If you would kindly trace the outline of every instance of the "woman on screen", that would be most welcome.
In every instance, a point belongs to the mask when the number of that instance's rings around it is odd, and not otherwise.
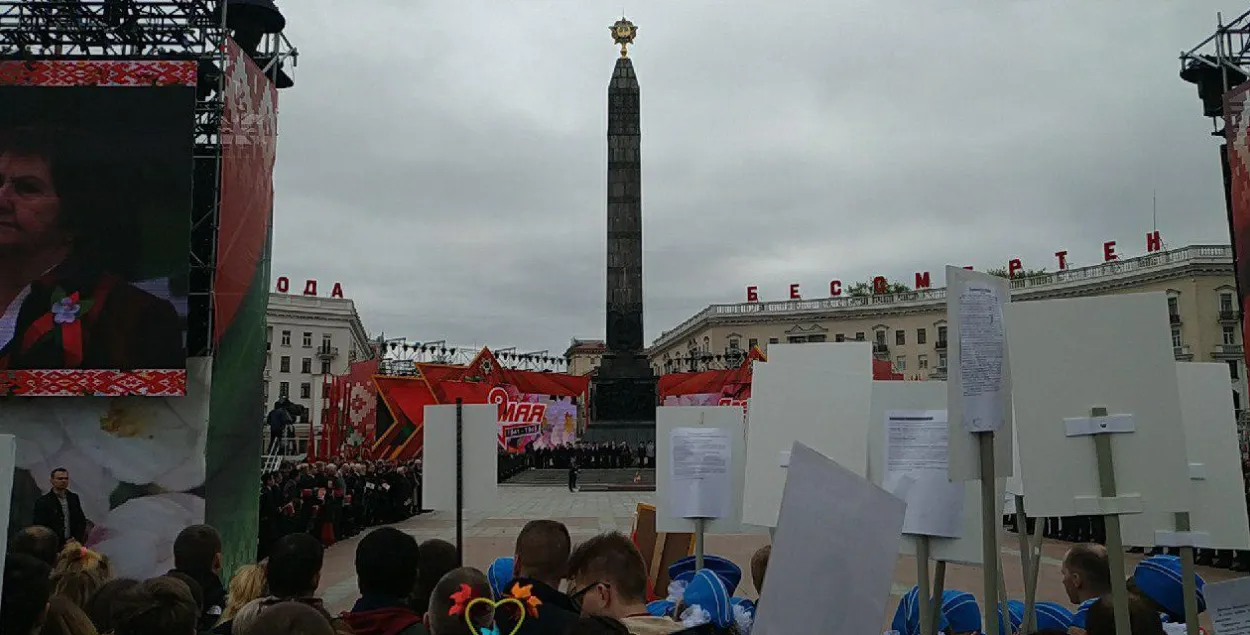
[[[136,287],[109,269],[115,253],[126,250],[133,237],[126,201],[138,184],[124,182],[127,173],[140,174],[145,167],[120,165],[124,150],[91,140],[93,131],[26,127],[0,131],[0,370],[51,369],[172,369],[186,366],[181,321],[171,303]]]

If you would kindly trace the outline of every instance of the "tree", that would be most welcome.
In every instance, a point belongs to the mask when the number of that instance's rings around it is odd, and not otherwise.
[[[1049,274],[1045,268],[1039,269],[1029,269],[1025,268],[1016,272],[1014,278],[1018,279],[1044,275]],[[1012,278],[1007,267],[1000,267],[986,270],[986,273],[995,276],[1005,278]]]
[[[856,283],[847,288],[847,292],[850,297],[865,297],[874,295],[874,289],[873,278],[867,281]],[[887,278],[885,293],[889,294],[910,292],[912,289],[904,283],[896,282],[890,282]]]

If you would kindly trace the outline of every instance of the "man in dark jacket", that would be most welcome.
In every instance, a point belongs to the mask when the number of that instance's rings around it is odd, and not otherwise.
[[[184,528],[177,536],[173,544],[174,567],[171,573],[180,573],[194,580],[199,586],[203,594],[202,611],[198,621],[200,632],[212,629],[219,619],[226,604],[227,592],[219,576],[222,565],[222,543],[220,535],[213,526],[201,524]]]
[[[393,527],[382,527],[363,536],[356,550],[355,565],[361,596],[350,611],[341,616],[357,635],[427,635],[421,615],[406,605],[406,600],[416,587],[420,557],[419,545],[414,538]]]
[[[267,421],[270,433],[270,444],[268,454],[272,455],[283,454],[283,443],[287,431],[293,423],[293,418],[287,407],[288,400],[284,397],[278,400],[267,416]]]
[[[570,599],[558,589],[565,576],[571,548],[571,539],[567,529],[562,523],[550,520],[534,520],[526,524],[517,537],[514,556],[514,578],[503,591],[508,596],[519,586],[541,601],[536,616],[528,616],[522,622],[516,635],[544,635],[552,633],[563,633],[578,619],[580,611]],[[499,611],[496,616],[503,633],[511,632],[516,625],[517,615],[505,609]]]
[[[39,497],[34,504],[32,524],[47,527],[56,533],[59,539],[58,549],[71,539],[83,544],[87,542],[88,522],[83,511],[79,497],[69,490],[69,472],[64,468],[58,467],[51,472],[51,491]]]

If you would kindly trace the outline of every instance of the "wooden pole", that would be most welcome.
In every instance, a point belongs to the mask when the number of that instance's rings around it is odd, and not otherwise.
[[[1180,547],[1181,572],[1183,587],[1183,598],[1187,635],[1199,635],[1199,624],[1197,594],[1195,575],[1194,549],[1191,545]],[[1177,532],[1191,532],[1191,526],[1189,512],[1175,513],[1175,523]]]
[[[1107,536],[1107,550],[1112,555],[1109,559],[1112,587],[1112,597],[1115,621],[1116,635],[1131,635],[1128,596],[1127,592],[1120,518],[1117,514],[1104,514]],[[1100,490],[1100,496],[1104,498],[1115,498],[1117,494],[1112,447],[1110,434],[1094,434]],[[1091,408],[1091,418],[1107,417],[1107,409],[1103,407]]]
[[[917,601],[919,608],[920,631],[921,635],[933,635],[933,631],[929,630],[932,620],[932,613],[934,609],[932,602],[932,595],[930,587],[929,571],[930,549],[929,536],[916,536],[917,596]]]
[[[982,515],[983,555],[983,584],[985,619],[985,624],[994,624],[999,602],[998,594],[999,566],[998,530],[1001,521],[994,498],[997,494],[995,478],[994,431],[976,433],[980,446],[980,470]]]

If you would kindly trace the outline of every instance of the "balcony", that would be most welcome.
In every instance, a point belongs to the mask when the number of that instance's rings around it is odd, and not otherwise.
[[[935,349],[938,351],[947,351],[947,339],[940,339],[935,342]]]
[[[1219,322],[1226,324],[1236,324],[1239,320],[1238,312],[1234,310],[1222,310],[1219,312],[1219,316],[1218,318]]]
[[[889,354],[889,348],[887,344],[877,342],[879,343],[873,343],[872,348],[874,357],[881,358],[888,358]]]
[[[1179,346],[1173,346],[1175,361],[1193,361],[1193,354],[1189,345],[1181,345]]]
[[[1243,345],[1237,344],[1221,344],[1216,346],[1211,356],[1216,359],[1241,359],[1244,355],[1244,349]]]
[[[336,358],[339,353],[338,347],[332,346],[323,346],[316,348],[316,356],[322,360],[330,360]]]
[[[934,380],[947,380],[947,366],[940,366],[931,371],[927,379]]]
[[[1181,325],[1181,316],[1176,313],[1169,313],[1169,321],[1171,325]]]

